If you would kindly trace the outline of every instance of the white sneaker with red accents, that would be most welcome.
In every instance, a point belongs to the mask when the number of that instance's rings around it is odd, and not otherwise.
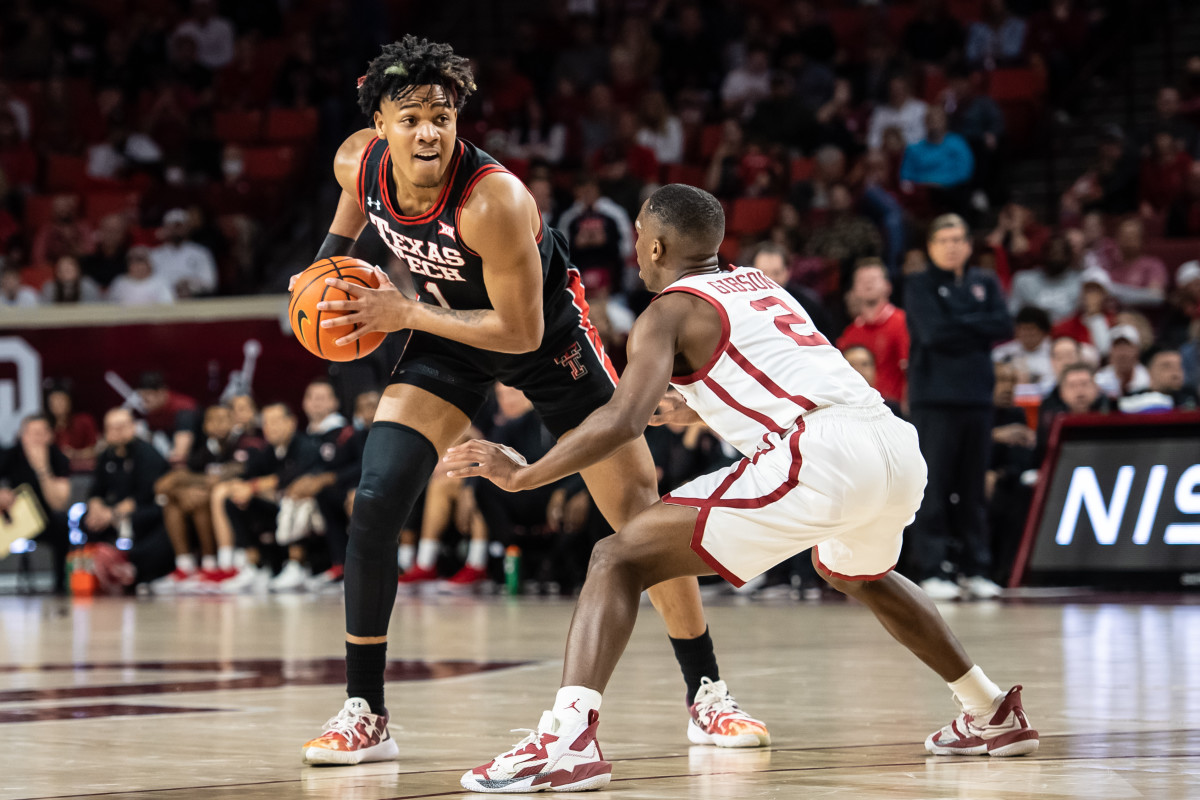
[[[349,698],[340,713],[326,722],[322,735],[303,744],[304,761],[309,764],[348,765],[370,762],[394,760],[398,757],[399,751],[395,740],[391,738],[387,728],[388,716],[373,714],[367,702],[360,698]]]
[[[949,724],[928,737],[925,743],[926,751],[936,755],[987,755],[997,757],[1017,756],[1035,753],[1039,746],[1038,732],[1031,727],[1023,709],[1021,699],[1021,685],[1016,685],[997,701],[987,714],[975,717],[965,711]]]
[[[706,677],[701,679],[701,685],[690,708],[690,719],[687,732],[688,740],[694,744],[706,744],[733,748],[767,746],[772,742],[765,724],[742,711],[728,690],[724,680],[714,682]]]
[[[557,728],[552,711],[544,711],[537,729],[532,731],[513,748],[463,775],[460,782],[463,788],[480,793],[526,793],[540,791],[565,792],[601,789],[610,782],[612,765],[604,760],[597,741],[598,711],[590,710],[587,719],[569,729]]]

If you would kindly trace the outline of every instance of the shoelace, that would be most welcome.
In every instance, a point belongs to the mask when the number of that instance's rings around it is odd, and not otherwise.
[[[695,700],[698,707],[698,714],[709,720],[721,714],[736,714],[744,716],[737,703],[728,692],[719,690],[708,678],[702,680],[702,684]]]
[[[534,729],[520,728],[515,729],[511,729],[510,732],[527,732],[527,735],[509,751],[494,758],[494,760],[498,765],[508,768],[513,760],[527,747],[532,744],[536,747],[542,747],[541,737],[547,732]]]
[[[343,708],[337,715],[326,722],[324,729],[325,734],[335,733],[340,735],[345,739],[347,743],[351,743],[354,735],[354,729],[359,719],[359,715],[355,715]]]

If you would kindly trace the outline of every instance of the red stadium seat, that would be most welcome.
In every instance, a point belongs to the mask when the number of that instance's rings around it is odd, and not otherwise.
[[[780,198],[772,197],[750,197],[748,198],[739,198],[733,201],[727,227],[730,233],[735,235],[750,234],[759,234],[766,231],[774,224],[781,202]]]
[[[997,102],[1020,100],[1038,102],[1045,91],[1045,78],[1042,71],[1028,68],[1011,68],[1007,69],[996,69],[989,74],[988,93]]]
[[[248,179],[270,181],[281,181],[291,176],[295,169],[296,163],[295,150],[287,146],[251,147],[244,152],[245,174]]]
[[[265,134],[267,141],[282,143],[293,143],[311,142],[315,137],[318,125],[317,113],[315,109],[288,109],[278,108],[269,110],[267,116]]]
[[[685,164],[667,164],[662,167],[662,179],[664,183],[678,183],[703,188],[705,184],[707,171],[704,167]]]
[[[114,214],[127,214],[131,212],[136,212],[140,198],[137,192],[91,192],[84,196],[83,205],[84,215],[88,222],[94,225],[105,217]]]
[[[252,144],[259,141],[262,137],[263,121],[261,111],[226,111],[215,113],[214,118],[214,131],[217,138],[225,143]]]
[[[737,236],[727,235],[723,240],[719,249],[719,255],[723,258],[732,263],[737,264],[740,254],[740,241]]]
[[[86,169],[86,159],[81,157],[58,155],[49,155],[46,161],[46,169],[44,179],[45,188],[52,192],[74,191],[82,187],[87,180]]]
[[[722,125],[718,123],[706,125],[702,130],[700,136],[700,155],[702,159],[706,161],[710,160],[720,144],[722,137]]]
[[[809,158],[796,158],[791,161],[790,168],[790,180],[792,183],[809,180],[813,174],[814,166],[814,160]]]
[[[31,195],[26,199],[24,211],[24,229],[31,240],[43,225],[52,218],[52,206],[54,195]]]

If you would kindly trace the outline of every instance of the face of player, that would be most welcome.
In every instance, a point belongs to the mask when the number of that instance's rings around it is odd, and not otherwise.
[[[457,111],[441,86],[418,86],[411,92],[396,100],[384,99],[374,117],[377,135],[388,143],[397,180],[402,179],[414,187],[428,189],[439,187],[449,164],[456,138]]]
[[[370,425],[375,416],[380,399],[380,393],[371,391],[359,394],[356,399],[355,404],[355,416],[365,424]]]
[[[227,438],[232,430],[233,422],[230,410],[222,406],[212,406],[205,412],[204,425],[204,432],[208,437],[220,440]]]
[[[233,398],[231,405],[233,417],[235,424],[245,427],[250,427],[254,425],[257,409],[253,400],[247,395],[239,395]]]
[[[669,285],[672,279],[667,277],[658,265],[661,257],[661,225],[655,215],[646,213],[644,204],[634,224],[636,237],[635,248],[639,270],[639,275],[649,290],[658,293]]]
[[[262,415],[263,433],[268,443],[274,447],[279,447],[289,443],[295,431],[295,419],[279,406],[270,406],[265,408]]]
[[[332,388],[326,383],[315,383],[309,385],[306,389],[302,403],[304,412],[310,423],[317,423],[336,411],[338,404]]]

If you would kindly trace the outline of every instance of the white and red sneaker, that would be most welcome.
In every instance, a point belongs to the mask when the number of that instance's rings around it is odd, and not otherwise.
[[[303,744],[304,762],[310,764],[337,765],[348,765],[370,762],[395,760],[399,753],[398,746],[387,730],[388,716],[373,714],[367,702],[360,698],[350,698],[345,703],[342,710],[325,724],[322,735]]]
[[[539,726],[513,748],[463,775],[460,782],[463,788],[480,793],[526,793],[540,791],[567,792],[601,789],[610,783],[612,764],[604,760],[597,741],[598,711],[590,710],[587,719],[570,729],[557,728],[552,711],[544,711]]]
[[[198,574],[197,572],[189,572],[177,568],[169,574],[151,582],[150,587],[153,594],[178,594],[185,593],[183,588],[195,580]]]
[[[410,589],[417,588],[423,585],[431,584],[439,579],[436,569],[429,569],[414,565],[398,577],[398,585],[400,589],[405,589],[406,587]]]
[[[441,582],[439,589],[445,592],[453,594],[464,593],[469,593],[480,590],[486,585],[487,577],[486,571],[466,564],[452,577]]]
[[[729,692],[723,680],[714,682],[705,676],[690,708],[690,719],[687,734],[689,741],[695,744],[706,744],[734,748],[766,746],[772,742],[765,724],[742,711]]]
[[[1039,745],[1038,732],[1031,727],[1023,709],[1020,694],[1022,687],[1018,684],[997,701],[986,715],[975,717],[965,711],[949,724],[928,737],[925,742],[926,751],[936,755],[986,755],[998,757],[1019,756],[1037,752]]]

